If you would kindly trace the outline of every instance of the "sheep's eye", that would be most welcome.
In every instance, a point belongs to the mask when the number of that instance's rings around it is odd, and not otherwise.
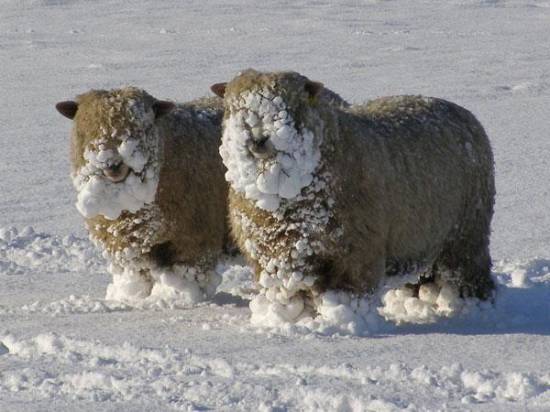
[[[123,181],[129,175],[130,169],[127,165],[122,162],[111,165],[103,169],[103,175],[111,181],[117,183]]]

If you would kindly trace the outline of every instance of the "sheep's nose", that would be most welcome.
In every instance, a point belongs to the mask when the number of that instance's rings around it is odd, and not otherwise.
[[[271,157],[275,152],[274,146],[269,140],[269,138],[265,137],[259,140],[254,139],[250,139],[247,143],[247,147],[250,152],[257,158],[264,159]]]
[[[123,162],[119,162],[103,169],[103,172],[106,177],[113,182],[117,183],[122,181],[126,179],[130,172],[130,168]]]

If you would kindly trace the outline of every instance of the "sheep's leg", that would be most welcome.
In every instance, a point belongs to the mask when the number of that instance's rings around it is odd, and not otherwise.
[[[338,261],[327,261],[322,264],[319,271],[319,279],[316,283],[317,289],[326,290],[332,289],[337,290],[345,290],[359,294],[370,293],[375,291],[385,274],[386,259],[384,253],[370,253],[369,256],[347,256]]]
[[[154,245],[151,249],[149,256],[152,262],[155,266],[162,267],[167,267],[171,266],[176,262],[177,252],[173,245],[170,241]]]
[[[469,236],[463,236],[456,240],[448,244],[438,259],[436,263],[439,272],[446,278],[457,285],[462,297],[476,297],[483,300],[490,298],[495,286],[491,276],[491,261],[489,253],[489,248],[488,237],[483,230],[478,231],[471,231]]]

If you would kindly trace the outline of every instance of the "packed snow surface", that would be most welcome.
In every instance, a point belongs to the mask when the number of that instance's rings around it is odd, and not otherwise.
[[[0,230],[0,277],[15,296],[0,306],[0,391],[3,403],[13,410],[40,410],[54,400],[68,411],[77,406],[86,409],[137,409],[194,410],[198,409],[245,410],[255,407],[266,410],[431,410],[451,406],[464,409],[516,410],[525,406],[545,411],[550,401],[550,374],[545,341],[550,331],[550,260],[497,263],[493,276],[498,285],[495,303],[462,300],[443,282],[421,288],[417,299],[404,284],[414,277],[391,278],[375,297],[359,298],[336,292],[324,293],[317,317],[304,317],[297,322],[265,318],[263,324],[250,322],[248,302],[258,298],[251,272],[238,258],[223,259],[215,270],[224,278],[212,300],[189,306],[189,297],[163,292],[125,303],[88,295],[90,275],[94,277],[92,292],[100,297],[109,278],[101,257],[86,240],[73,237],[64,239],[27,229],[20,232],[13,228]],[[178,272],[177,277],[162,281],[158,287],[173,286],[170,282],[186,281]],[[43,292],[26,293],[40,283],[50,286]],[[74,295],[75,285],[64,282],[68,275],[81,286]],[[87,256],[72,262],[69,256]],[[327,358],[319,358],[318,351],[323,351]],[[492,356],[495,350],[507,356]],[[78,260],[89,262],[79,267]]]
[[[3,0],[0,18],[0,81],[4,105],[0,106],[0,172],[0,411],[142,411],[146,410],[375,411],[415,410],[544,411],[550,410],[550,216],[548,115],[550,84],[550,52],[547,39],[550,21],[550,2],[545,0],[357,1],[234,2],[164,1]],[[486,128],[494,149],[497,191],[491,246],[497,290],[494,304],[469,301],[454,307],[454,294],[441,294],[444,285],[434,285],[413,298],[401,282],[385,285],[372,301],[333,293],[324,297],[321,317],[305,318],[296,323],[251,324],[250,304],[259,290],[243,260],[221,262],[216,271],[223,279],[213,299],[190,306],[177,299],[141,300],[141,304],[104,299],[110,279],[105,261],[86,236],[69,175],[69,122],[55,111],[54,104],[94,88],[117,88],[131,83],[163,99],[183,101],[207,94],[210,84],[228,80],[248,66],[261,70],[295,70],[323,83],[353,103],[388,94],[419,94],[446,98],[471,110]]]

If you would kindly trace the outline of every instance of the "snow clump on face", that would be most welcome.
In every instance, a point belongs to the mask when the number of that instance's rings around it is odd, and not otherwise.
[[[263,89],[259,91],[247,91],[229,101],[230,114],[225,123],[220,153],[227,170],[226,179],[236,191],[244,194],[246,198],[255,201],[257,207],[269,211],[277,210],[283,199],[292,199],[299,195],[302,189],[312,183],[314,172],[319,163],[320,157],[319,141],[311,130],[304,128],[298,131],[294,120],[281,96],[274,95],[270,90]],[[251,151],[250,147],[259,142],[263,143],[262,147],[266,154],[262,155]]]
[[[131,100],[125,108],[116,98],[111,97],[108,103],[127,111],[123,114],[128,120],[131,127],[126,130],[110,130],[102,128],[103,134],[88,145],[83,154],[86,164],[72,175],[73,184],[78,192],[76,207],[85,218],[91,218],[101,215],[111,220],[117,219],[123,211],[136,212],[144,206],[154,201],[159,180],[159,141],[157,131],[153,126],[154,114],[152,110],[145,111],[143,103]],[[114,166],[129,168],[128,176],[124,180],[115,182],[110,179],[105,175],[105,171]]]

